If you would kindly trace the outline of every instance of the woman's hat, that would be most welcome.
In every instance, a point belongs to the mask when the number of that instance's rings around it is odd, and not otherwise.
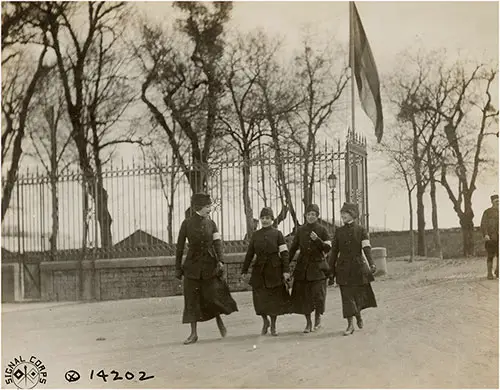
[[[313,211],[314,212],[319,216],[319,206],[315,204],[311,204],[307,206],[306,211],[305,209],[306,215],[309,212]]]
[[[358,218],[359,214],[358,208],[357,204],[353,203],[349,203],[345,202],[341,209],[341,212],[344,212],[350,214],[354,219]]]
[[[212,204],[212,202],[209,194],[204,193],[197,193],[192,195],[191,201],[192,205],[197,206],[204,207]]]
[[[260,218],[264,217],[265,216],[272,217],[270,218],[274,219],[274,216],[272,208],[268,207],[264,207],[261,211],[260,214]]]

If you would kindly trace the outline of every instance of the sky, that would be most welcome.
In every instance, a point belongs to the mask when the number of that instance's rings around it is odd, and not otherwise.
[[[387,2],[369,1],[356,4],[376,62],[382,84],[385,76],[390,75],[398,63],[402,51],[422,48],[426,50],[445,50],[451,58],[473,59],[479,61],[498,60],[498,33],[499,13],[498,2],[425,2],[421,1],[397,2]],[[349,2],[333,1],[315,2],[311,1],[275,2],[246,1],[234,3],[230,28],[247,31],[259,28],[282,37],[290,49],[300,47],[302,34],[305,29],[311,29],[323,37],[331,36],[340,42],[344,42],[347,50],[349,26]],[[393,230],[409,229],[409,219],[406,193],[398,187],[387,185],[379,173],[384,170],[384,163],[371,152],[369,159],[370,220],[372,225]],[[490,206],[490,194],[498,192],[498,172],[491,174],[481,174],[473,200],[475,214],[474,223],[478,225],[484,209]],[[439,221],[441,227],[459,227],[458,218],[446,193],[438,187]],[[138,2],[138,8],[153,20],[166,21],[174,17],[170,4],[159,2]],[[370,147],[376,144],[372,124],[356,103],[356,130],[366,136]],[[340,126],[346,128],[350,124],[349,95],[345,93],[344,112],[337,113],[330,124],[332,128]],[[490,137],[488,147],[497,157],[498,153],[498,139]],[[430,202],[425,199],[427,227],[430,228]],[[384,115],[388,120],[393,114],[384,107]],[[498,102],[497,92],[493,99]]]
[[[478,61],[498,60],[498,27],[499,11],[497,2],[356,2],[378,69],[382,84],[400,62],[400,53],[405,50],[445,50],[451,58],[472,59]],[[230,25],[232,30],[247,31],[262,29],[272,35],[283,37],[286,51],[290,52],[300,47],[303,33],[306,29],[315,33],[322,39],[334,38],[348,49],[349,3],[332,1],[318,2],[238,2],[234,3]],[[405,230],[409,228],[407,194],[402,188],[389,183],[384,175],[385,163],[379,156],[370,151],[368,157],[370,225],[389,230]],[[473,201],[475,215],[474,222],[479,225],[482,213],[490,204],[489,195],[498,192],[498,171],[491,173],[481,173]],[[169,2],[134,2],[138,16],[144,16],[153,22],[171,24],[176,16]],[[350,124],[350,93],[345,93],[338,110],[327,125],[332,137],[340,136]],[[439,223],[442,228],[459,226],[458,218],[444,190],[438,187]],[[367,137],[369,149],[375,146],[376,141],[372,124],[356,102],[355,116],[356,120],[356,130]],[[498,138],[490,138],[488,148],[498,162]],[[134,151],[124,148],[116,155],[129,163]],[[425,201],[427,228],[431,228],[430,203],[426,195]],[[135,219],[126,230],[116,235],[118,240],[131,233],[136,226]],[[394,115],[384,104],[384,116],[388,124]],[[493,98],[498,108],[498,83]],[[328,203],[327,198],[320,201]]]

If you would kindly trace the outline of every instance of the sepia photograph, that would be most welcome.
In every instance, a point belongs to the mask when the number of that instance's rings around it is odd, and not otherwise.
[[[117,389],[236,388],[356,389],[499,388],[499,1],[1,1],[1,62],[1,308],[0,319],[1,389]]]

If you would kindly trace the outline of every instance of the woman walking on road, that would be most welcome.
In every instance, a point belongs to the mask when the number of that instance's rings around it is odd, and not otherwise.
[[[212,202],[208,194],[199,193],[193,195],[191,201],[192,206],[195,211],[194,215],[184,220],[181,226],[177,241],[176,258],[176,277],[181,281],[183,277],[184,309],[182,323],[191,323],[191,334],[184,342],[184,344],[192,344],[198,342],[197,323],[215,318],[219,330],[222,337],[226,336],[227,331],[220,315],[224,314],[228,315],[238,310],[237,305],[231,295],[227,284],[223,278],[223,262],[221,238],[216,225],[209,217]],[[190,243],[184,263],[182,261],[186,237]]]
[[[340,287],[343,312],[343,317],[347,319],[348,325],[344,335],[350,335],[354,332],[353,317],[356,317],[359,329],[363,328],[363,321],[361,315],[363,309],[371,307],[377,307],[375,296],[370,283],[374,280],[373,274],[376,268],[371,256],[371,247],[367,232],[364,227],[358,225],[355,221],[358,217],[358,209],[356,204],[345,202],[341,210],[341,215],[344,225],[336,230],[330,259],[330,266],[331,272],[330,279],[331,283],[336,278],[337,283]],[[362,251],[367,259],[363,258]]]
[[[247,273],[251,262],[256,254],[256,259],[253,265],[249,283],[252,287],[253,302],[256,314],[261,316],[263,320],[262,335],[267,334],[270,326],[272,336],[277,336],[276,322],[277,316],[290,313],[290,297],[285,283],[289,278],[289,262],[288,249],[282,233],[272,226],[274,218],[272,208],[264,207],[260,214],[262,228],[254,232],[251,238],[241,272],[243,279],[247,279]]]
[[[303,333],[309,333],[313,330],[311,318],[311,313],[315,310],[315,317],[314,330],[321,328],[321,316],[325,310],[327,283],[326,278],[330,274],[328,264],[325,259],[325,255],[330,250],[331,246],[330,238],[326,229],[317,223],[319,215],[319,206],[312,204],[306,208],[306,219],[307,223],[299,227],[291,245],[290,252],[290,260],[292,261],[297,250],[300,249],[300,251],[293,274],[292,301],[294,313],[306,315],[306,327]]]

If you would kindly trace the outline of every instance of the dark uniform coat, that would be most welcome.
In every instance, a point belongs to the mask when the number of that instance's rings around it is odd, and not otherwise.
[[[499,219],[498,208],[490,207],[483,214],[481,221],[481,231],[484,236],[488,235],[491,240],[485,241],[485,248],[487,252],[487,257],[488,275],[490,275],[492,270],[493,260],[497,256],[497,260],[495,270],[495,274],[498,278],[499,270],[498,258],[499,252]]]
[[[498,241],[499,233],[499,209],[491,207],[484,211],[481,221],[481,229],[483,236],[488,235],[492,241]]]
[[[208,218],[204,218],[196,213],[193,216],[183,221],[179,233],[176,251],[176,270],[182,270],[184,277],[191,279],[209,279],[215,277],[217,273],[217,267],[218,261],[222,261],[221,254],[221,246],[220,235],[214,221]],[[189,245],[186,257],[182,265],[182,259],[186,237],[188,239]]]
[[[311,224],[306,223],[299,228],[294,238],[290,248],[290,258],[292,261],[296,252],[299,248],[300,251],[294,271],[294,280],[302,280],[313,281],[326,279],[329,272],[328,264],[325,260],[325,254],[330,250],[331,246],[329,235],[326,229],[317,223]],[[318,235],[319,239],[313,241],[310,237],[312,230]]]
[[[330,256],[330,267],[336,278],[337,284],[342,285],[361,285],[369,283],[374,280],[373,276],[366,261],[362,255],[363,240],[369,241],[368,235],[364,227],[355,223],[351,223],[338,228],[336,231]]]
[[[252,235],[242,269],[242,274],[246,274],[255,255],[257,255],[252,267],[252,271],[249,283],[252,287],[252,294],[255,311],[257,315],[279,315],[291,313],[290,298],[282,273],[289,272],[289,260],[288,249],[282,233],[274,227],[268,226],[256,231]]]
[[[253,233],[242,268],[242,274],[247,273],[254,255],[256,255],[256,259],[253,265],[251,276],[249,283],[252,287],[257,288],[263,287],[272,288],[280,286],[284,283],[282,274],[289,271],[289,263],[288,250],[282,233],[271,226],[260,229]]]
[[[331,246],[327,229],[317,223],[310,224],[306,223],[298,229],[290,248],[290,259],[293,259],[296,251],[300,249],[300,251],[293,274],[292,303],[294,313],[307,315],[314,311],[319,314],[323,314],[325,310],[327,288],[326,283],[326,279],[329,274],[329,269],[327,261],[325,259],[325,253],[329,251]],[[315,240],[311,239],[310,234],[314,231],[319,238]]]
[[[183,324],[209,320],[220,314],[229,314],[237,310],[237,304],[231,296],[226,282],[221,278],[222,272],[218,265],[223,262],[221,241],[216,224],[211,219],[203,217],[196,213],[191,217],[183,221],[179,233],[176,252],[176,271],[182,271],[183,278],[184,301]],[[186,259],[182,265],[182,259],[186,237],[189,243]]]
[[[360,314],[361,310],[372,307],[377,307],[376,299],[370,283],[374,280],[373,275],[367,262],[363,257],[362,252],[363,248],[370,246],[368,235],[365,228],[353,222],[345,225],[337,229],[334,237],[330,259],[331,276],[336,278],[337,283],[340,287],[343,312],[343,318],[349,318]]]

